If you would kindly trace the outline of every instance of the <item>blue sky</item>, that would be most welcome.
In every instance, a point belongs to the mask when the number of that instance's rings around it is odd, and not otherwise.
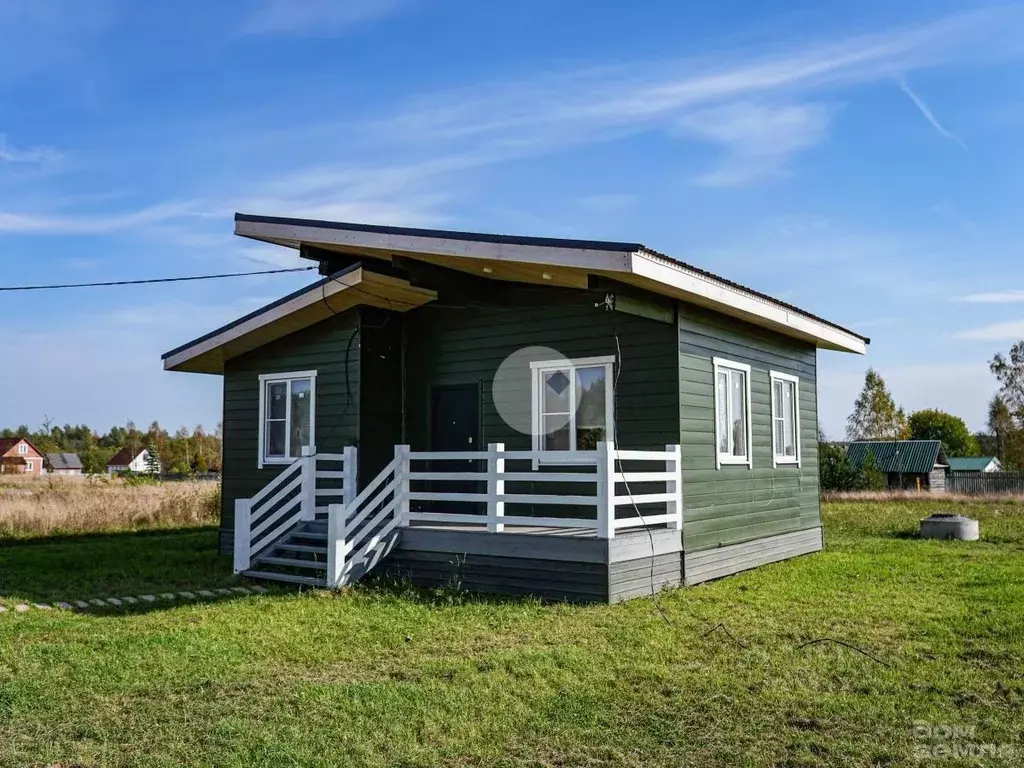
[[[821,352],[819,408],[826,432],[838,437],[868,364],[876,366],[907,410],[940,406],[980,429],[994,385],[985,361],[1024,335],[1023,217],[1024,7],[943,2],[642,3],[553,0],[484,3],[465,0],[240,0],[232,3],[95,0],[0,0],[0,285],[155,277],[300,265],[294,253],[232,237],[233,211],[526,234],[638,241],[806,308],[873,337],[868,358]],[[164,286],[0,295],[5,331],[0,337],[0,425],[83,422],[101,429],[126,421],[213,426],[220,418],[220,378],[162,372],[159,354],[309,281],[304,275]]]

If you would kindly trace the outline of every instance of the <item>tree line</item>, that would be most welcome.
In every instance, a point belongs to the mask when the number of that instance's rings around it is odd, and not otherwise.
[[[869,440],[941,440],[947,456],[996,456],[1006,470],[1024,470],[1024,340],[1013,345],[1007,354],[997,353],[988,364],[1000,386],[988,405],[986,429],[971,433],[963,418],[937,409],[924,409],[907,415],[903,408],[897,405],[880,374],[870,367],[866,373],[864,385],[847,420],[846,438],[850,441]]]
[[[115,426],[102,435],[86,425],[54,425],[47,418],[40,429],[33,431],[26,425],[0,430],[0,437],[19,437],[28,439],[41,453],[75,453],[81,459],[85,473],[102,473],[113,455],[122,448],[129,448],[134,452],[148,449],[165,472],[188,474],[220,471],[222,452],[221,425],[212,433],[208,433],[200,424],[190,431],[185,425],[172,434],[155,421],[144,432],[130,420],[123,426]]]

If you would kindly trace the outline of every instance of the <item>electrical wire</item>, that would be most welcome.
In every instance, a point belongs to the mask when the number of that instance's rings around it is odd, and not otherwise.
[[[157,278],[133,280],[110,281],[85,283],[49,284],[14,286],[0,286],[0,292],[38,291],[45,290],[122,286],[183,282],[278,274],[309,271],[317,268],[315,266],[256,271],[164,278]]]

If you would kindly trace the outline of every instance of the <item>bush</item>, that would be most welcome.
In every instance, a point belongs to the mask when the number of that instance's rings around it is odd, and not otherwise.
[[[853,467],[845,447],[839,444],[822,442],[819,445],[819,482],[821,491],[835,492],[884,490],[887,485],[886,475],[878,469],[873,453],[869,452],[864,464],[858,469]]]

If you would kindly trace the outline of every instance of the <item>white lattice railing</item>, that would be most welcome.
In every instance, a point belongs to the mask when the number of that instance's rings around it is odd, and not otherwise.
[[[505,450],[503,443],[490,444],[485,451],[453,452],[412,452],[408,446],[396,445],[394,459],[356,495],[356,448],[346,448],[343,454],[320,455],[296,461],[254,498],[236,501],[235,570],[247,570],[254,555],[271,545],[303,519],[313,519],[318,512],[327,512],[327,585],[340,586],[372,568],[386,552],[382,544],[392,540],[395,529],[415,523],[471,525],[495,533],[531,527],[591,529],[600,538],[613,538],[618,530],[661,525],[681,530],[683,515],[680,446],[672,445],[657,451],[622,450],[605,441],[592,451],[570,452]],[[560,508],[550,516],[531,514],[539,507]],[[340,462],[341,469],[320,469],[317,462]],[[317,487],[320,480],[332,482],[333,487]],[[514,514],[517,508],[529,507],[528,514]],[[568,508],[580,510],[577,514],[566,514]],[[450,469],[452,463],[466,465]]]
[[[357,478],[356,447],[346,447],[341,454],[323,453],[296,459],[252,498],[235,500],[234,571],[239,572],[249,569],[254,558],[290,532],[301,520],[314,520],[318,512],[327,513],[333,499],[345,505],[355,498]]]

